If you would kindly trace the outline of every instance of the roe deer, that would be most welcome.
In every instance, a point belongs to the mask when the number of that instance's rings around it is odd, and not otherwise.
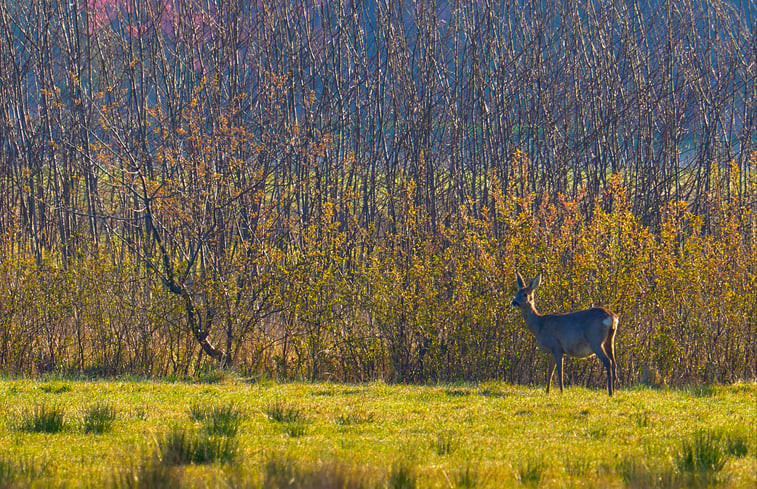
[[[540,315],[534,305],[534,290],[541,284],[541,273],[527,286],[520,274],[516,271],[518,291],[511,303],[512,306],[519,308],[529,330],[533,333],[540,348],[551,355],[546,392],[549,393],[552,377],[557,366],[560,389],[563,392],[563,355],[585,359],[596,355],[603,364],[607,373],[608,393],[611,397],[615,389],[616,373],[616,366],[614,350],[614,340],[619,318],[612,312],[601,307],[563,314],[554,314]]]

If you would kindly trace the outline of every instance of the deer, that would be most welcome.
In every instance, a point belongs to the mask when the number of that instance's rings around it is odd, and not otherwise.
[[[555,367],[558,373],[560,392],[563,393],[563,359],[564,355],[582,359],[596,356],[606,368],[608,393],[611,397],[615,390],[615,382],[617,381],[614,342],[618,324],[618,316],[604,307],[596,307],[574,312],[542,315],[537,312],[534,301],[534,290],[540,286],[542,279],[540,273],[527,285],[518,271],[516,273],[518,290],[510,305],[519,309],[527,327],[534,336],[540,349],[551,355],[548,371],[546,394],[548,395]]]

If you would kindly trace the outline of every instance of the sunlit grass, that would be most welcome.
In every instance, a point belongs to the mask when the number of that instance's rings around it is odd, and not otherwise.
[[[158,457],[161,462],[166,465],[206,464],[217,462],[226,463],[233,461],[237,453],[237,440],[233,437],[212,435],[206,432],[196,432],[192,430],[181,428],[174,428],[163,436],[158,444]]]
[[[36,433],[58,433],[64,429],[64,410],[60,407],[56,405],[41,404],[31,408],[27,407],[23,407],[19,415],[17,423],[17,429],[21,431]]]
[[[211,476],[223,487],[274,487],[289,474],[301,478],[293,487],[333,487],[341,481],[352,487],[643,487],[653,481],[672,487],[701,486],[736,488],[755,487],[757,469],[757,383],[713,387],[705,394],[688,390],[624,389],[611,399],[602,391],[572,386],[562,394],[496,382],[449,386],[415,386],[374,383],[360,385],[256,382],[232,378],[221,383],[115,382],[66,381],[64,390],[30,380],[0,381],[0,403],[7,407],[0,415],[0,479],[36,479],[36,487],[77,486],[75,480],[103,481],[101,485],[127,486],[132,477],[170,478],[177,487],[202,486],[198,481]],[[83,413],[102,419],[116,418],[101,434],[92,437],[76,415],[57,433],[18,429],[24,413],[32,413],[40,405],[68,416]],[[44,470],[27,470],[30,461],[44,461]]]
[[[210,435],[232,437],[236,436],[243,417],[240,411],[233,405],[218,406],[193,404],[190,408],[189,412],[192,419],[201,423],[203,431]]]
[[[102,434],[110,430],[116,418],[116,411],[110,404],[103,402],[97,402],[87,408],[82,418],[82,425],[85,433]]]

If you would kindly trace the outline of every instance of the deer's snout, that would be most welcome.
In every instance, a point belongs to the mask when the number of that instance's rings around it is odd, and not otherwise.
[[[511,306],[514,307],[519,307],[519,304],[518,303],[514,298],[511,302]]]

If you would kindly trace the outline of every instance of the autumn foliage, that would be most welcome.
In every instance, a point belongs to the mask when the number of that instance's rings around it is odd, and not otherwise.
[[[167,264],[145,230],[134,239],[119,237],[92,244],[67,259],[54,249],[39,262],[11,239],[3,240],[0,337],[2,369],[11,372],[65,371],[98,374],[193,375],[215,362],[206,358],[188,328],[183,302],[166,288],[168,272],[191,293],[200,320],[233,367],[246,374],[315,379],[421,381],[475,380],[500,377],[512,382],[540,382],[542,356],[509,303],[515,289],[514,270],[546,277],[537,304],[541,311],[565,311],[597,305],[609,306],[621,316],[617,348],[621,382],[679,383],[725,381],[754,376],[757,305],[753,216],[749,208],[725,199],[717,201],[717,222],[705,233],[701,218],[688,211],[685,203],[672,202],[661,209],[662,225],[656,232],[641,224],[628,207],[626,189],[613,177],[601,202],[559,197],[537,203],[533,195],[515,199],[495,185],[492,208],[477,212],[472,204],[463,204],[447,224],[431,231],[427,216],[408,201],[394,230],[363,228],[352,209],[323,197],[318,218],[305,225],[289,220],[287,240],[271,224],[281,220],[273,204],[259,205],[255,239],[246,239],[239,212],[254,207],[257,196],[220,172],[202,183],[203,160],[179,160],[172,180],[144,180],[154,200],[152,211],[166,241]],[[567,370],[574,382],[601,383],[601,370],[593,361]],[[401,190],[413,194],[417,183],[407,178]],[[198,186],[187,190],[184,181]]]
[[[509,304],[515,290],[515,271],[545,277],[536,305],[543,313],[604,305],[620,315],[617,355],[621,385],[642,381],[654,385],[729,381],[757,376],[756,154],[754,140],[754,53],[738,12],[683,5],[661,17],[616,8],[598,17],[588,1],[583,11],[512,11],[508,6],[395,8],[380,2],[363,7],[304,1],[292,10],[263,2],[95,1],[55,6],[41,0],[1,6],[0,135],[0,371],[21,374],[53,371],[99,375],[193,376],[216,366],[280,378],[425,382],[501,378],[514,383],[542,383],[544,357]],[[569,383],[600,384],[600,365],[592,360],[566,370]],[[727,33],[703,43],[702,14]],[[706,64],[715,60],[734,68],[726,75]],[[698,49],[706,52],[698,66],[685,56]],[[559,39],[583,42],[567,50]]]

